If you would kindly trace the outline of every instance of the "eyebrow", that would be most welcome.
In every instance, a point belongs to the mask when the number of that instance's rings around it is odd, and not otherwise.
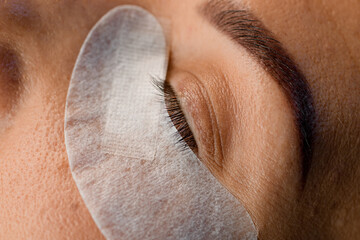
[[[266,29],[263,25],[252,13],[245,9],[240,8],[232,2],[228,0],[211,0],[200,6],[200,11],[203,16],[220,31],[229,37],[236,43],[244,47],[257,61],[266,71],[271,77],[277,81],[285,92],[287,98],[291,105],[294,115],[300,141],[302,164],[301,162],[302,174],[302,180],[304,184],[310,167],[313,152],[314,132],[316,121],[316,113],[314,107],[314,101],[309,86],[305,77],[282,46],[280,42],[275,39],[270,31]]]

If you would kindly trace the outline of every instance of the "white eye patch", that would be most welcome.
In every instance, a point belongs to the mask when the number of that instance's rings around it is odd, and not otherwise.
[[[152,15],[139,7],[131,6],[122,6],[112,10],[101,19],[91,31],[81,49],[72,76],[67,99],[65,123],[65,140],[72,174],[84,201],[98,227],[107,239],[256,239],[256,231],[248,214],[240,203],[219,183],[191,151],[180,151],[173,134],[178,134],[174,126],[170,126],[164,116],[166,112],[165,104],[152,83],[152,77],[166,78],[168,59],[168,53],[162,27]]]

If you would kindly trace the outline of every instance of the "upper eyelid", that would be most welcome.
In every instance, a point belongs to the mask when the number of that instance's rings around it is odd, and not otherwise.
[[[189,126],[193,133],[198,145],[198,156],[202,161],[207,162],[213,167],[217,169],[221,169],[224,155],[221,141],[221,137],[219,129],[218,121],[214,107],[214,103],[211,99],[212,94],[210,94],[209,90],[202,80],[208,76],[208,72],[204,75],[197,73],[190,72],[184,69],[173,69],[173,73],[170,81],[174,89],[178,95],[184,111],[183,111],[189,122]]]
[[[176,96],[176,95],[173,89],[170,94],[173,94],[173,96],[168,95],[168,97],[174,98],[175,99],[171,100],[170,105],[167,104],[168,114],[169,117],[176,128],[181,137],[180,141],[179,142],[187,145],[192,151],[196,153],[197,151],[198,146],[194,137],[194,135],[190,128],[184,112],[179,101]],[[170,84],[168,86],[171,88]]]
[[[161,96],[165,102],[166,112],[166,116],[169,120],[169,123],[176,128],[178,135],[174,136],[181,148],[181,150],[185,150],[188,146],[193,152],[197,153],[197,147],[198,147],[193,134],[189,126],[182,108],[175,92],[168,81],[168,79],[164,80],[159,79],[153,76],[152,81],[155,88],[159,91]],[[169,103],[171,104],[171,110],[177,113],[169,113]],[[174,114],[176,114],[177,122],[174,122]]]
[[[214,153],[213,152],[214,158],[214,162],[217,166],[217,167],[221,168],[223,164],[222,161],[224,160],[224,156],[222,138],[220,134],[219,127],[219,121],[216,114],[213,106],[214,106],[210,96],[202,82],[203,81],[197,81],[195,84],[197,85],[205,99],[207,110],[209,112],[212,130],[213,139]],[[220,155],[215,151],[219,149],[220,149]],[[219,141],[218,145],[217,141]],[[219,147],[217,146],[220,145]]]
[[[253,16],[247,9],[240,9],[231,2],[227,0],[212,0],[202,5],[199,12],[203,16],[214,26],[221,32],[227,36],[234,42],[245,48],[255,59],[283,89],[292,107],[298,131],[299,141],[302,151],[302,162],[303,182],[306,182],[306,177],[310,167],[313,149],[312,149],[314,140],[316,123],[316,115],[313,97],[305,77],[295,64],[281,45],[263,25],[260,21]]]

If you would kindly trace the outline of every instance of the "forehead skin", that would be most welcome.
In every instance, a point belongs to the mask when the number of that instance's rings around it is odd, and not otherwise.
[[[0,14],[0,41],[3,46],[11,46],[21,59],[22,89],[11,116],[11,125],[0,136],[0,239],[68,239],[102,239],[101,234],[94,223],[79,194],[70,172],[64,144],[63,124],[66,95],[72,69],[81,46],[88,32],[100,17],[113,7],[122,4],[137,4],[151,11],[165,27],[168,40],[175,59],[189,59],[192,55],[181,46],[193,36],[198,22],[193,20],[191,13],[204,1],[185,0],[181,1],[155,0],[113,1],[41,1],[9,0],[1,3]],[[293,205],[289,232],[283,233],[284,229],[264,229],[259,236],[294,239],[291,233],[302,235],[304,239],[315,238],[354,238],[360,234],[355,226],[360,226],[360,164],[357,163],[360,157],[360,113],[358,105],[360,101],[360,18],[359,14],[360,2],[355,0],[310,1],[280,0],[269,1],[247,0],[241,2],[251,10],[285,47],[308,79],[313,94],[318,116],[317,137],[315,142],[313,161],[302,195]],[[204,44],[209,44],[205,37]]]

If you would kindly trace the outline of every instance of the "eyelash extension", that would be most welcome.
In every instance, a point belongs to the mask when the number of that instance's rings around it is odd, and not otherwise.
[[[195,140],[194,136],[187,122],[184,114],[182,110],[179,102],[176,96],[176,94],[171,86],[168,82],[157,78],[153,78],[153,84],[158,91],[159,89],[160,96],[164,98],[167,112],[168,112],[167,118],[169,118],[169,122],[173,124],[177,130],[180,136],[176,135],[178,139],[177,143],[181,145],[184,150],[188,147],[195,153],[197,152],[197,144]]]

